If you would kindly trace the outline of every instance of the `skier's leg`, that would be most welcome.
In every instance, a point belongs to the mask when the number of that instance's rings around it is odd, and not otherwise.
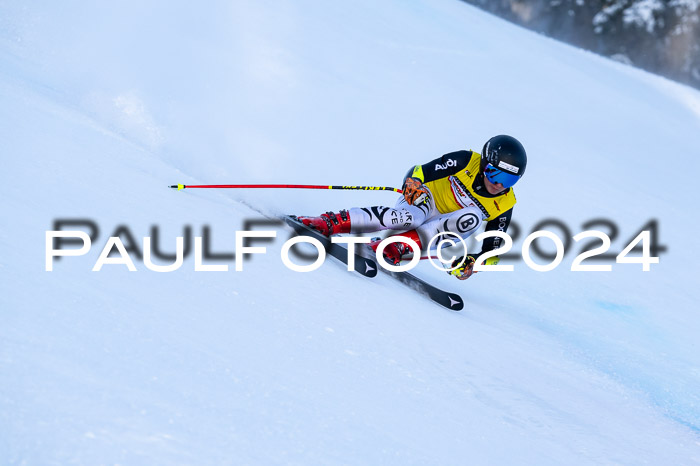
[[[437,235],[441,235],[446,232],[452,233],[443,236],[456,240],[455,235],[464,239],[472,235],[479,227],[482,223],[482,213],[476,206],[471,206],[454,212],[438,215],[430,219],[418,227],[417,231],[423,245],[426,249],[431,243],[431,249],[435,249],[440,239],[433,240]]]
[[[432,215],[425,219],[413,229],[394,235],[395,241],[384,248],[384,258],[396,265],[408,254],[412,252],[411,246],[399,237],[406,237],[413,240],[421,251],[428,252],[427,249],[436,249],[442,238],[432,239],[438,236],[442,236],[453,241],[457,241],[454,235],[465,239],[477,230],[482,221],[481,212],[477,207],[469,207],[452,213]],[[369,244],[375,251],[381,241],[377,240]],[[445,232],[452,233],[452,235],[444,235]]]
[[[442,238],[457,242],[456,234],[459,238],[466,239],[478,230],[483,220],[481,211],[477,208],[473,206],[450,213],[437,216],[429,221],[420,226],[417,230],[421,238],[424,249],[436,250]],[[474,256],[466,254],[466,248],[462,256],[456,258],[448,269],[449,273],[459,279],[464,280],[468,278],[474,273],[473,268],[475,261]]]
[[[429,218],[437,213],[434,203],[431,199],[427,202],[419,206],[409,205],[402,196],[394,207],[377,206],[361,208],[351,208],[346,211],[342,210],[338,213],[328,212],[316,217],[301,216],[297,218],[307,225],[319,231],[326,236],[343,233],[351,233],[355,234],[393,229],[406,230],[417,227]]]
[[[408,204],[402,196],[394,207],[377,206],[362,208],[352,208],[348,210],[351,220],[351,233],[362,233],[386,230],[408,230],[413,229],[424,223],[436,210],[432,202],[426,203],[416,206]]]
[[[393,209],[384,207],[365,209],[361,209],[366,215],[362,218],[368,225],[372,225],[372,229],[366,231],[386,230],[390,229],[397,230],[402,230],[402,232],[394,235],[395,241],[387,244],[383,252],[384,257],[388,262],[398,265],[404,256],[412,251],[411,246],[402,238],[407,238],[413,241],[420,251],[422,247],[421,240],[416,229],[427,221],[439,214],[430,195],[426,202],[417,206],[409,204],[404,198],[400,198],[396,205]],[[382,240],[377,238],[369,245],[375,252]],[[376,222],[380,223],[378,228]]]

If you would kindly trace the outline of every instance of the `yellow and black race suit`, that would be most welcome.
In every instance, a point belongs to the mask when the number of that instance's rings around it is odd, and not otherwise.
[[[482,217],[486,222],[486,231],[495,230],[506,232],[511,219],[513,206],[517,203],[512,187],[497,195],[492,195],[486,190],[480,168],[481,155],[477,151],[455,151],[422,165],[417,165],[408,171],[407,177],[414,177],[420,179],[431,191],[435,205],[440,213],[449,213],[471,206],[476,206],[482,213]],[[501,242],[500,238],[489,237],[483,242],[481,254],[499,247]]]

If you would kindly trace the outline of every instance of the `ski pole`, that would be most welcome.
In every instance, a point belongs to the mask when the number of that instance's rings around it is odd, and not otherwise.
[[[391,187],[369,186],[351,186],[319,185],[305,185],[283,184],[260,184],[218,185],[190,185],[179,184],[168,186],[171,188],[179,190],[197,188],[232,188],[236,189],[259,188],[280,188],[303,189],[324,189],[347,190],[358,190],[381,191],[393,191],[399,193],[404,192],[400,189]]]

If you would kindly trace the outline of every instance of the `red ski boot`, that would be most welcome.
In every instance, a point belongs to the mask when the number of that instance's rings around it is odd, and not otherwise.
[[[330,212],[324,213],[317,217],[307,217],[301,216],[297,217],[302,223],[318,231],[326,236],[343,233],[350,233],[350,218],[347,210],[342,210],[337,214]]]
[[[387,262],[393,265],[399,265],[404,256],[413,252],[413,250],[410,245],[402,241],[395,241],[387,245],[383,251],[383,256]],[[411,239],[417,243],[419,249],[422,249],[421,241],[415,229],[395,235],[391,235],[392,238],[401,237],[406,237]],[[369,245],[372,249],[372,250],[376,252],[378,245],[384,240],[376,237]]]

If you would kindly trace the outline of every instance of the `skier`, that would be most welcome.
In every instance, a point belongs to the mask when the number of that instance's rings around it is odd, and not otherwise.
[[[444,232],[450,232],[466,238],[475,232],[482,223],[486,221],[486,231],[495,230],[505,232],[509,225],[516,200],[512,187],[524,174],[527,161],[525,149],[517,139],[506,135],[499,135],[488,140],[480,153],[464,150],[449,153],[428,163],[412,167],[405,176],[402,189],[403,195],[393,208],[380,206],[342,210],[338,213],[328,212],[316,217],[297,217],[300,221],[327,236],[344,233],[362,233],[393,229],[404,231],[397,236],[413,239],[422,250],[433,237]],[[500,238],[491,237],[484,240],[480,254],[470,254],[454,261],[451,274],[463,281],[474,273],[475,258],[500,246]],[[397,240],[384,248],[384,256],[387,262],[398,265],[405,255],[413,251],[407,243]],[[486,259],[486,265],[498,264],[498,256]],[[375,240],[370,245],[375,251],[380,241]]]

